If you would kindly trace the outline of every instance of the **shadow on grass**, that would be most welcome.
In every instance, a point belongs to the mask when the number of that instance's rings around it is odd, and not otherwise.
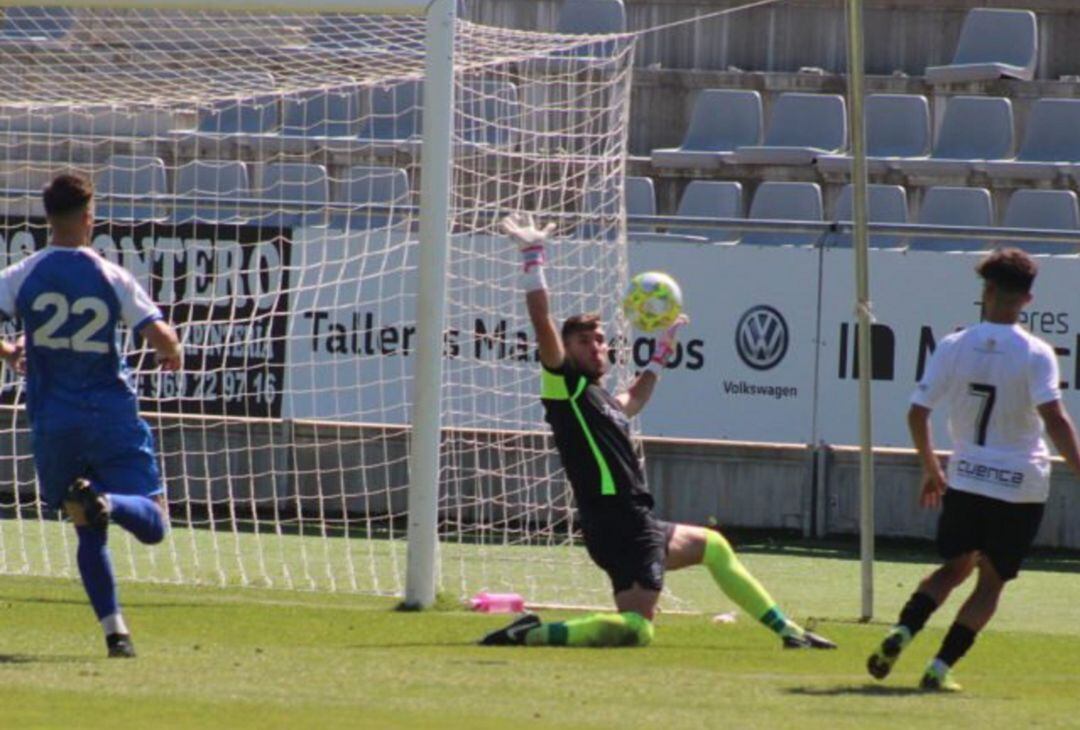
[[[26,596],[13,596],[0,594],[0,602],[5,602],[23,604],[88,606],[90,602],[85,598],[57,598]],[[174,608],[189,609],[206,608],[208,604],[196,602],[162,602],[151,600],[143,600],[133,599],[124,601],[124,607],[149,609],[162,608]]]
[[[0,654],[0,665],[49,664],[86,663],[89,657],[83,656],[53,655],[18,654]]]
[[[851,695],[868,696],[901,697],[920,695],[927,695],[925,691],[915,687],[899,687],[868,683],[860,685],[841,685],[830,687],[796,687],[785,690],[790,694],[805,696],[830,697]]]

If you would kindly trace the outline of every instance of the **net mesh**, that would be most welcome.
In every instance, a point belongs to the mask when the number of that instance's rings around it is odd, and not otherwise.
[[[0,209],[5,260],[13,263],[48,242],[39,189],[59,171],[80,170],[97,185],[94,248],[133,271],[181,334],[186,368],[179,375],[156,372],[140,341],[124,335],[135,382],[160,448],[174,528],[166,544],[152,551],[114,537],[118,573],[124,578],[400,594],[403,589],[410,391],[415,352],[424,18],[404,16],[291,15],[135,10],[8,9],[0,37]],[[445,335],[440,494],[440,586],[454,596],[484,589],[516,589],[533,602],[607,604],[606,583],[575,544],[571,499],[537,401],[539,371],[518,278],[517,248],[496,233],[500,216],[527,209],[559,225],[548,268],[556,316],[600,311],[618,345],[624,335],[616,304],[626,270],[623,190],[632,37],[551,35],[496,29],[458,20],[456,33],[448,313]],[[7,420],[0,462],[0,571],[74,576],[72,536],[38,500],[19,378],[7,371],[2,394]],[[611,384],[625,384],[631,373],[620,358]]]

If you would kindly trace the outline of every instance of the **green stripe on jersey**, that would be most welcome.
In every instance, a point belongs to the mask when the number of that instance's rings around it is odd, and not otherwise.
[[[571,407],[582,429],[584,435],[597,463],[601,476],[601,494],[606,496],[616,494],[616,489],[610,468],[598,447],[594,438],[576,401],[588,386],[588,379],[580,376],[577,388],[570,400]]]

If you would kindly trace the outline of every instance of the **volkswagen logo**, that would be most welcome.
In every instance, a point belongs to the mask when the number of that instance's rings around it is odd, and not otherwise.
[[[787,351],[789,339],[788,327],[782,315],[775,308],[765,305],[758,305],[745,312],[739,320],[736,330],[735,342],[738,355],[747,366],[756,370],[768,370],[780,363]]]

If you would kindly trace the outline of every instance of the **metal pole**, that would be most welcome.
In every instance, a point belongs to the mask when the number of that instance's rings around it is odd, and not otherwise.
[[[871,333],[872,321],[869,288],[867,219],[867,182],[863,104],[864,96],[864,70],[862,0],[848,0],[848,97],[852,156],[853,210],[853,249],[855,257],[856,303],[858,330],[860,459],[860,551],[861,573],[861,618],[865,621],[873,617],[874,507],[874,492],[871,405]]]
[[[417,609],[430,607],[435,599],[437,524],[441,423],[440,404],[447,262],[448,258],[451,172],[454,56],[453,52],[456,0],[432,0],[427,16],[427,49],[424,97],[420,232],[416,365],[412,402],[413,409],[409,463],[407,577],[404,606]]]

